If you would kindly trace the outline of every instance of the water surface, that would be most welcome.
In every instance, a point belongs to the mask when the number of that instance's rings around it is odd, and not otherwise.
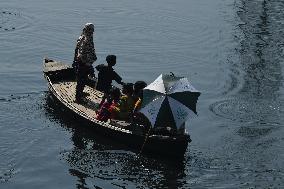
[[[155,188],[284,188],[283,176],[284,160],[284,115],[283,63],[284,59],[284,5],[281,1],[271,0],[250,1],[246,0],[212,1],[182,0],[134,1],[124,0],[117,2],[112,0],[100,1],[87,0],[83,2],[57,0],[59,1],[28,0],[24,2],[17,0],[0,2],[0,128],[0,188]],[[188,77],[196,88],[202,92],[198,105],[198,116],[186,124],[186,128],[190,132],[192,140],[182,161],[172,161],[146,156],[139,156],[124,146],[92,133],[63,110],[52,100],[42,75],[42,60],[44,56],[66,62],[72,62],[75,43],[85,22],[93,22],[95,26],[95,42],[98,58],[96,64],[103,63],[107,54],[114,54],[118,56],[116,69],[126,82],[132,82],[142,79],[149,83],[161,73],[171,72]]]

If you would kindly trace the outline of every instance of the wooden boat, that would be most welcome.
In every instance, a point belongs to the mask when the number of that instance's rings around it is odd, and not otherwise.
[[[162,134],[158,134],[154,132],[147,132],[145,126],[118,120],[110,120],[107,122],[103,122],[96,119],[96,112],[98,105],[101,100],[103,93],[95,89],[95,81],[90,78],[87,85],[84,90],[90,96],[86,96],[83,103],[75,103],[75,95],[76,79],[75,72],[72,66],[58,61],[55,61],[45,58],[43,65],[43,73],[48,84],[49,90],[54,99],[58,100],[60,105],[74,114],[82,122],[82,126],[87,126],[92,128],[92,132],[96,132],[103,136],[120,143],[124,143],[136,152],[151,153],[149,154],[165,157],[183,157],[188,145],[191,140],[189,135],[186,132],[178,135]]]

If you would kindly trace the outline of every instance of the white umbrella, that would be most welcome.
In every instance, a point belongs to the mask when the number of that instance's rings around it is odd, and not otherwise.
[[[155,126],[164,127],[174,127],[178,129],[188,118],[197,113],[196,110],[196,105],[200,92],[195,89],[188,80],[187,78],[183,77],[177,77],[173,75],[161,74],[157,79],[146,87],[143,91],[143,100],[142,107],[139,111],[142,113],[148,118],[154,128]]]

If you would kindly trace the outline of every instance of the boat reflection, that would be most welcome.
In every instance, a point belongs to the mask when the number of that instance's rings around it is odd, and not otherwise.
[[[45,109],[48,117],[57,122],[64,128],[71,131],[72,136],[73,148],[69,151],[62,153],[62,157],[70,166],[69,173],[77,178],[76,188],[83,188],[111,188],[115,187],[124,188],[129,188],[132,184],[134,188],[182,188],[185,176],[185,159],[176,161],[143,155],[138,156],[124,145],[113,141],[109,139],[96,134],[90,127],[81,125],[70,113],[64,109],[61,109],[60,107],[50,94],[47,94]]]

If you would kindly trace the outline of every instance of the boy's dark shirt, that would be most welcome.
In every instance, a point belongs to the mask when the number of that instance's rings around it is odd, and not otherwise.
[[[123,83],[121,82],[122,78],[116,73],[112,67],[103,64],[99,64],[101,65],[96,66],[97,71],[99,71],[98,76],[97,90],[108,93],[111,88],[112,79],[113,80],[114,80],[119,84]]]

